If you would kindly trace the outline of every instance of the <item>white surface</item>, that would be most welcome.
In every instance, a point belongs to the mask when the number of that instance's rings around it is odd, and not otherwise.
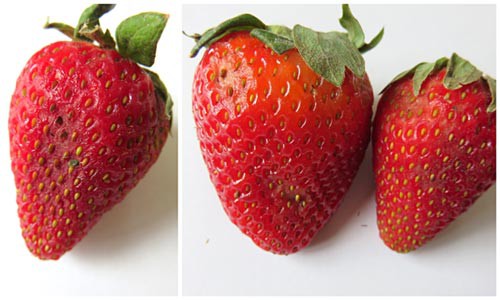
[[[3,42],[1,49],[2,64],[0,97],[1,101],[0,116],[0,189],[1,193],[0,212],[0,234],[2,238],[0,254],[0,298],[8,299],[7,295],[57,296],[62,295],[177,295],[177,115],[175,108],[173,130],[159,159],[146,176],[124,201],[103,217],[100,223],[70,252],[66,254],[58,261],[40,261],[31,255],[24,244],[16,211],[14,179],[10,169],[7,122],[10,98],[15,86],[15,81],[23,66],[32,54],[47,44],[67,38],[55,31],[42,29],[47,17],[54,21],[75,25],[81,12],[92,2],[60,2],[56,4],[49,1],[15,1],[4,4],[0,12],[0,27],[4,29],[2,33]],[[174,13],[167,1],[138,1],[125,4],[119,0],[117,7],[101,19],[101,25],[110,29],[113,33],[120,20],[137,13],[148,11],[161,11],[173,14],[158,46],[157,60],[153,69],[162,76],[176,103],[180,103],[180,78],[175,78],[175,72],[168,72],[168,66],[172,65],[180,55],[181,46],[173,41],[180,40],[180,13]]]
[[[194,59],[187,58],[193,42],[185,37],[183,43],[184,59],[183,82],[183,153],[182,157],[183,179],[183,295],[494,295],[496,279],[496,207],[495,186],[485,193],[471,209],[424,247],[410,254],[403,255],[390,251],[379,238],[376,223],[373,176],[371,172],[371,147],[367,152],[364,162],[343,204],[327,225],[316,237],[310,246],[298,253],[287,257],[273,255],[259,249],[231,223],[223,211],[204,165],[196,138],[195,127],[191,111],[191,84],[195,67],[203,53]],[[422,61],[432,61],[442,56],[449,56],[454,51],[467,58],[483,71],[494,76],[496,63],[495,48],[495,6],[363,6],[353,5],[351,9],[362,25],[369,40],[385,25],[385,37],[377,48],[364,55],[374,91],[378,93],[396,74]],[[337,21],[341,14],[340,5],[324,6],[231,6],[197,6],[183,5],[183,28],[187,33],[202,32],[228,18],[244,12],[253,13],[269,24],[282,24],[291,26],[298,23],[323,31],[342,29]]]

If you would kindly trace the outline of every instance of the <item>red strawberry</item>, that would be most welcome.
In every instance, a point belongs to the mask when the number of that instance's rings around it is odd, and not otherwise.
[[[453,53],[450,59],[442,58],[434,63],[422,63],[396,77],[383,92],[375,117],[373,137],[374,147],[374,171],[376,175],[376,193],[378,225],[381,237],[385,244],[395,251],[404,252],[415,250],[431,239],[473,204],[483,192],[489,188],[495,180],[496,174],[496,134],[495,100],[496,80],[484,75],[467,61]]]
[[[356,46],[343,32],[318,33],[297,24],[292,30],[281,26],[267,26],[253,16],[243,15],[227,21],[197,37],[198,43],[191,54],[195,55],[201,46],[208,47],[196,71],[193,86],[193,111],[202,154],[224,209],[232,222],[261,248],[279,254],[293,253],[308,245],[317,232],[323,227],[340,204],[354,177],[362,160],[369,140],[373,98],[372,88],[365,72],[363,60],[357,48],[370,49],[381,39],[382,32],[368,46],[361,37]],[[355,21],[358,31],[363,32],[345,5],[341,24]]]
[[[166,22],[166,15],[154,13],[132,17],[124,21],[117,30],[117,36],[127,40],[130,44],[119,45],[120,53],[114,49],[114,43],[108,32],[104,33],[99,29],[98,17],[114,7],[109,5],[93,5],[84,12],[73,41],[56,42],[41,49],[28,62],[19,76],[11,102],[9,121],[10,151],[17,192],[18,213],[21,221],[22,234],[30,251],[40,259],[57,259],[82,239],[96,223],[105,212],[124,199],[125,195],[137,184],[156,160],[166,140],[171,118],[170,105],[168,94],[156,75],[139,67],[134,60],[133,38],[122,32],[120,28],[134,32],[131,23],[145,21],[157,27],[156,32],[161,33]],[[141,53],[138,62],[150,66],[154,59],[154,45],[153,54]],[[70,35],[73,29],[66,25],[55,23],[47,26],[58,28]],[[99,40],[105,47],[99,47],[92,43],[91,37]],[[157,40],[147,40],[156,45]]]

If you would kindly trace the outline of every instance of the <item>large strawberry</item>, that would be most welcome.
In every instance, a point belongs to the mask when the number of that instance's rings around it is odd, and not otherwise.
[[[349,33],[332,32],[321,33],[296,24],[292,30],[283,26],[267,26],[253,16],[246,14],[231,19],[195,37],[197,43],[192,52],[193,57],[203,45],[208,48],[197,68],[193,84],[193,111],[202,154],[224,209],[232,222],[261,248],[279,254],[291,254],[306,246],[331,217],[349,188],[363,158],[370,136],[370,121],[372,114],[373,92],[365,70],[361,52],[368,50],[380,41],[383,31],[368,44],[364,44],[364,34],[359,24],[345,4],[340,22]]]
[[[450,58],[442,58],[433,63],[422,63],[396,77],[385,89],[379,103],[374,123],[373,141],[374,161],[374,171],[376,175],[376,193],[378,226],[382,240],[392,249],[399,252],[407,252],[422,246],[472,205],[484,191],[488,189],[496,179],[496,124],[495,109],[496,80],[483,74],[470,63],[454,53]]]
[[[9,121],[10,150],[17,193],[18,212],[21,222],[22,234],[29,250],[40,259],[57,259],[81,240],[96,223],[104,213],[120,202],[145,174],[158,157],[167,137],[171,122],[171,101],[165,88],[155,73],[139,67],[138,63],[148,66],[153,65],[157,41],[166,23],[168,16],[158,13],[140,14],[123,21],[117,29],[118,52],[109,31],[103,32],[99,24],[99,17],[112,9],[115,5],[93,5],[84,11],[76,28],[60,23],[47,24],[47,28],[56,28],[71,37],[73,41],[62,41],[46,46],[32,56],[19,76],[11,102]]]

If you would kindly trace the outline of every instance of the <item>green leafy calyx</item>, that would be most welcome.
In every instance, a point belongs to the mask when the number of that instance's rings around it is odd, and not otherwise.
[[[347,33],[334,31],[326,32],[318,32],[300,25],[296,25],[291,29],[285,26],[277,25],[267,25],[253,15],[247,14],[239,15],[224,22],[200,35],[196,34],[191,37],[197,42],[190,53],[190,57],[195,57],[202,47],[208,47],[213,43],[230,33],[238,31],[249,31],[251,36],[257,38],[278,54],[282,54],[289,50],[296,48],[306,63],[317,73],[336,86],[342,85],[345,75],[345,69],[347,68],[358,77],[362,77],[365,72],[364,60],[361,54],[375,47],[381,40],[384,33],[383,29],[367,44],[364,40],[364,33],[359,23],[352,14],[348,5],[343,4],[343,16],[339,20],[340,24],[346,29]]]
[[[44,28],[54,28],[70,38],[74,41],[81,41],[93,43],[96,42],[100,47],[108,49],[117,49],[122,56],[132,60],[139,64],[150,67],[154,64],[157,46],[157,44],[168,20],[168,15],[155,12],[148,12],[135,15],[126,19],[119,24],[116,30],[116,43],[109,30],[103,30],[100,24],[100,18],[114,8],[116,4],[94,4],[85,9],[80,17],[76,27],[71,26],[63,23],[51,23],[47,21]],[[157,74],[143,68],[148,73],[154,84],[157,96],[165,102],[167,107],[167,115],[171,120],[172,104],[171,98]]]
[[[422,85],[429,75],[443,69],[447,70],[443,79],[443,84],[447,89],[452,90],[458,89],[465,85],[484,79],[488,85],[492,99],[487,112],[492,112],[496,110],[496,80],[488,75],[484,74],[468,61],[461,57],[457,54],[453,53],[450,58],[442,57],[434,62],[425,62],[417,64],[416,66],[397,75],[381,92],[382,95],[390,86],[406,76],[413,75],[413,92],[415,96],[419,94]]]

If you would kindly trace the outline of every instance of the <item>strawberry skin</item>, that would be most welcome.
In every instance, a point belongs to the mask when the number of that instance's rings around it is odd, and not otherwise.
[[[452,90],[445,87],[443,81],[446,71],[442,69],[432,73],[425,79],[417,96],[413,95],[412,75],[408,75],[388,87],[380,99],[374,123],[373,139],[374,145],[374,169],[376,177],[376,186],[377,216],[380,235],[386,245],[397,252],[409,252],[422,246],[472,205],[484,191],[488,189],[496,179],[496,121],[495,112],[487,112],[492,96],[485,80],[481,79]]]
[[[347,69],[343,84],[338,88],[314,72],[304,61],[295,48],[279,55],[244,30],[226,35],[208,47],[196,71],[193,86],[193,112],[202,154],[224,209],[232,222],[257,245],[263,249],[278,254],[288,254],[296,252],[308,245],[317,232],[323,227],[337,208],[350,185],[360,165],[370,137],[370,121],[372,113],[373,93],[367,76],[358,78]]]
[[[40,259],[57,259],[82,239],[106,211],[121,201],[145,174],[157,158],[166,140],[170,125],[165,114],[165,104],[156,95],[152,80],[136,63],[123,57],[114,50],[100,48],[89,43],[72,41],[68,42],[57,42],[43,48],[30,59],[19,76],[10,106],[9,126],[10,150],[17,193],[18,212],[21,222],[22,234],[30,251]]]

